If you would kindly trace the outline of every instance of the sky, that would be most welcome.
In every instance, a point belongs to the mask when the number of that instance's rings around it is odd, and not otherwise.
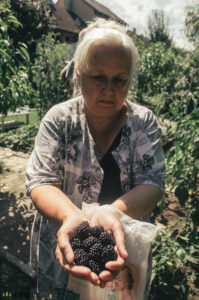
[[[191,0],[131,0],[96,0],[108,8],[119,17],[129,24],[131,29],[135,28],[137,33],[147,35],[147,26],[148,18],[151,14],[152,10],[156,9],[164,11],[165,21],[167,21],[169,30],[170,33],[176,46],[184,48],[189,48],[188,40],[187,41],[183,31],[184,27],[185,13],[185,7],[192,4],[194,2]]]
[[[184,34],[185,7],[194,3],[199,0],[96,0],[100,3],[108,8],[119,17],[125,21],[129,25],[131,29],[135,28],[137,33],[140,34],[147,35],[147,25],[148,19],[154,9],[163,10],[164,14],[165,20],[168,24],[168,28],[171,36],[174,42],[177,47],[186,48],[191,48],[191,46],[188,42]],[[57,0],[53,0],[53,2],[57,2]]]

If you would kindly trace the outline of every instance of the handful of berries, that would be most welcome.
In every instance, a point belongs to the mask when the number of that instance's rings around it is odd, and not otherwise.
[[[87,221],[83,221],[77,228],[75,237],[71,241],[71,245],[74,252],[75,257],[74,261],[76,265],[89,267],[90,269],[98,275],[105,269],[105,264],[109,261],[116,260],[116,254],[114,250],[115,242],[112,236],[109,232],[105,231],[103,227],[101,226],[90,227],[89,223]]]

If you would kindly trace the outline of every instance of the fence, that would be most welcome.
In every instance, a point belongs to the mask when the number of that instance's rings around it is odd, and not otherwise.
[[[5,120],[6,117],[5,115],[0,115],[0,121],[1,119],[0,126],[0,130],[4,131],[6,129],[10,129],[15,128],[23,124],[24,124],[23,122],[18,120],[18,117],[21,116],[25,116],[25,125],[26,123],[28,126],[29,122],[29,111],[23,111],[25,112],[13,113],[9,113],[7,116],[12,118],[12,120],[6,121]]]

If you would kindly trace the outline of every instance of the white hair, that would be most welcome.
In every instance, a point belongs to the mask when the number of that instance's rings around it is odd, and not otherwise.
[[[87,27],[80,32],[79,37],[79,41],[74,55],[75,69],[77,69],[80,74],[89,72],[89,68],[88,55],[91,48],[95,42],[100,41],[104,42],[113,43],[126,49],[130,50],[131,59],[131,63],[129,75],[128,86],[132,83],[136,76],[137,67],[137,63],[138,57],[136,48],[132,40],[127,33],[127,29],[122,25],[112,20],[107,20],[99,18],[89,24]]]

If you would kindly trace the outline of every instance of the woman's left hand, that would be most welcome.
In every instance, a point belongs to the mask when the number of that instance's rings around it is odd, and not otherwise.
[[[108,210],[105,209],[99,212],[98,212],[91,218],[90,223],[91,226],[103,226],[105,230],[109,232],[113,237],[116,243],[115,250],[117,254],[117,258],[116,261],[111,261],[106,263],[105,267],[111,271],[106,270],[102,271],[99,275],[100,281],[100,286],[103,287],[106,285],[106,282],[113,280],[116,275],[117,275],[119,270],[123,267],[128,256],[125,246],[124,235],[122,225],[115,214],[112,212]]]

